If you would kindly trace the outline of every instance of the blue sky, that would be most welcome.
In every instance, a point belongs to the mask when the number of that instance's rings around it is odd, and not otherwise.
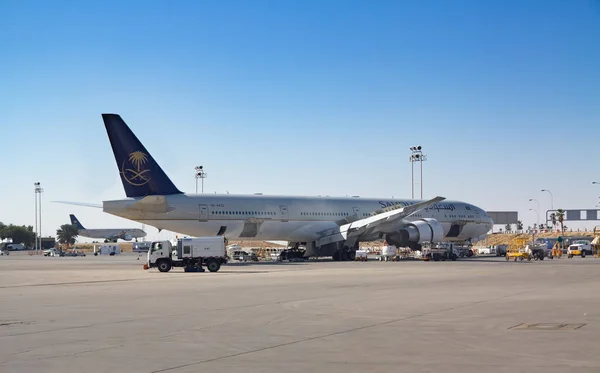
[[[3,140],[0,222],[33,224],[33,183],[40,180],[44,187],[44,234],[52,234],[74,212],[85,225],[101,227],[140,226],[94,209],[57,205],[51,200],[99,201],[124,197],[100,113],[119,112],[180,189],[194,192],[193,166],[203,164],[208,174],[204,187],[207,192],[346,195],[410,197],[409,146],[422,145],[429,159],[424,165],[424,198],[438,195],[472,202],[488,210],[518,210],[526,226],[536,222],[530,197],[540,200],[540,210],[549,209],[550,196],[539,191],[545,188],[553,191],[555,208],[591,208],[600,203],[600,187],[590,183],[600,180],[598,143],[600,131],[600,2],[594,1],[333,1],[52,1],[1,1],[0,46],[0,136]]]

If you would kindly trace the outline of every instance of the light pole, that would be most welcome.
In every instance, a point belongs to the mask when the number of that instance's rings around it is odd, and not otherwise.
[[[41,196],[43,189],[40,182],[35,182],[34,185],[35,198],[36,212],[35,222],[36,230],[35,245],[36,251],[41,249],[42,239],[41,241],[42,221],[42,201]],[[38,219],[39,221],[39,231],[38,228]]]
[[[544,189],[540,190],[543,192],[548,192],[550,194],[551,198],[551,210],[553,210],[553,195],[550,190]]]
[[[538,230],[539,228],[539,214],[538,210],[534,209],[530,209],[532,208],[528,209],[531,211],[535,211],[536,213],[536,225],[538,225]]]
[[[411,147],[410,146],[411,154],[409,158],[409,162],[411,162],[411,187],[412,197],[414,200],[414,162],[420,162],[420,180],[421,200],[423,197],[423,173],[422,175],[423,167],[423,163],[426,159],[426,155],[422,154],[422,146],[415,146]]]
[[[554,210],[553,205],[553,195],[550,190],[544,189],[540,190],[543,192],[548,192],[550,194],[551,198],[551,210]],[[548,211],[546,209],[545,217],[546,221],[545,222],[547,226],[549,221],[548,218]]]
[[[198,192],[198,180],[199,178],[202,180],[201,183],[202,194],[203,192],[203,188],[204,180],[207,176],[203,169],[203,166],[196,166],[195,168],[196,174],[195,172],[196,186],[196,195]]]
[[[34,184],[34,194],[35,214],[35,234],[34,249],[37,253],[37,246],[38,228],[37,223],[38,225],[38,205],[37,200],[38,202],[37,194],[37,190],[39,183],[37,182],[35,183]]]
[[[537,204],[537,211],[539,211],[540,207],[539,205],[539,201],[536,199],[531,198],[531,199],[528,200],[531,201],[535,201]],[[539,226],[539,212],[538,215],[538,220],[536,222]]]

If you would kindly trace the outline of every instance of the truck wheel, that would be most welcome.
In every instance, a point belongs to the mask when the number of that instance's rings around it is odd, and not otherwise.
[[[217,272],[220,268],[220,263],[217,261],[213,259],[212,259],[208,261],[206,266],[210,272]]]
[[[586,252],[584,251],[581,252],[581,257],[584,258],[585,258],[586,254]]]
[[[171,264],[169,261],[165,260],[161,260],[157,265],[158,270],[161,272],[169,272],[171,268]]]

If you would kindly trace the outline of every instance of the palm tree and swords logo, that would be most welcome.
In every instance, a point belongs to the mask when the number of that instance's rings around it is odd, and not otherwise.
[[[136,186],[142,186],[146,184],[150,181],[150,169],[144,169],[144,165],[146,165],[148,158],[147,154],[143,152],[139,151],[135,151],[130,153],[127,160],[123,162],[122,169],[122,174],[124,179],[130,184]],[[128,160],[128,168],[125,167]]]

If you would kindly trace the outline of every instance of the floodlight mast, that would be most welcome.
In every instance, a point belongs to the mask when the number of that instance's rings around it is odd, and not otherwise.
[[[36,251],[41,250],[42,246],[41,232],[42,228],[42,195],[43,189],[40,182],[35,182],[34,185],[35,207],[35,226],[36,234],[34,244],[34,250]]]
[[[426,159],[426,155],[423,154],[422,150],[422,146],[414,146],[410,147],[411,154],[409,158],[409,162],[411,162],[411,198],[414,199],[414,163],[419,161],[420,165],[420,188],[421,200],[423,197],[423,163]]]
[[[197,195],[198,191],[198,179],[201,179],[201,186],[202,194],[204,191],[204,180],[207,176],[206,172],[204,172],[203,166],[196,166],[195,169],[195,174],[196,187],[195,189]]]

